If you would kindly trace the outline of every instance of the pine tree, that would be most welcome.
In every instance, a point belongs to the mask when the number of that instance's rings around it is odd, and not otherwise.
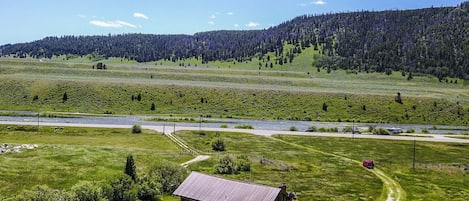
[[[68,96],[66,92],[63,94],[63,98],[62,99],[64,104],[68,99]]]
[[[136,170],[136,168],[133,157],[132,155],[128,155],[127,158],[125,170],[125,174],[129,175],[132,179],[132,180],[136,181],[137,177]]]

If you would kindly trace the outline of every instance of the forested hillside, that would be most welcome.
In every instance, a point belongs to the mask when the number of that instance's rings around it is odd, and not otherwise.
[[[254,57],[262,57],[269,52],[275,53],[275,63],[281,65],[286,62],[292,62],[296,56],[306,48],[313,48],[321,53],[315,56],[315,63],[310,65],[331,70],[340,69],[355,70],[359,72],[382,72],[401,71],[405,74],[418,73],[432,74],[441,80],[448,76],[469,80],[469,1],[455,7],[431,8],[404,11],[394,10],[377,12],[365,11],[346,13],[301,16],[265,30],[243,31],[216,31],[197,33],[193,35],[166,35],[132,34],[100,36],[73,36],[49,37],[29,43],[0,45],[0,54],[19,57],[30,56],[40,58],[50,58],[55,55],[71,54],[83,56],[91,54],[107,57],[119,57],[144,62],[162,60],[170,60],[176,62],[182,59],[193,58],[201,59],[203,63],[210,61],[233,59],[240,61],[250,60]],[[285,44],[292,44],[294,48],[284,50]]]

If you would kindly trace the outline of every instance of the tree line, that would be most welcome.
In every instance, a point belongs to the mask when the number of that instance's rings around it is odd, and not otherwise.
[[[197,33],[193,35],[164,35],[142,34],[127,34],[100,36],[73,36],[49,37],[29,43],[9,44],[0,46],[2,55],[15,55],[22,58],[26,55],[38,58],[51,58],[55,55],[73,54],[82,56],[89,55],[100,55],[105,58],[116,57],[143,62],[166,60],[177,62],[184,59],[195,58],[204,62],[233,59],[239,62],[250,60],[256,56],[262,57],[269,52],[274,52],[278,63],[290,62],[306,48],[313,48],[321,53],[313,65],[330,70],[341,69],[369,72],[380,72],[401,71],[407,73],[422,73],[437,76],[441,81],[446,77],[454,77],[469,80],[469,21],[469,2],[465,2],[455,7],[445,7],[410,10],[390,10],[377,12],[369,11],[301,16],[264,30],[233,31],[213,31]],[[288,51],[284,50],[285,44],[291,44],[295,47]]]

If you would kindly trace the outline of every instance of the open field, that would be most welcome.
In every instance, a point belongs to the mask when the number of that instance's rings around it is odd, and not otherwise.
[[[469,197],[467,171],[463,169],[469,167],[469,160],[467,156],[467,144],[418,142],[416,148],[416,170],[412,171],[412,155],[413,145],[411,141],[403,141],[296,136],[286,135],[266,137],[240,133],[201,131],[178,131],[176,135],[188,145],[201,153],[211,155],[211,159],[189,165],[189,170],[213,174],[215,165],[219,159],[225,155],[231,155],[237,158],[247,159],[251,165],[251,171],[233,175],[223,175],[225,177],[274,186],[284,183],[288,184],[288,191],[294,191],[300,200],[386,200],[387,187],[374,171],[363,168],[358,162],[364,159],[374,159],[378,169],[398,184],[403,191],[399,194],[402,200],[464,200]],[[82,128],[64,127],[42,127],[38,134],[35,126],[0,126],[0,142],[16,144],[38,144],[39,148],[16,153],[1,155],[0,175],[3,179],[0,195],[9,196],[38,184],[45,184],[51,187],[61,189],[69,188],[81,180],[102,182],[123,172],[126,157],[130,152],[134,155],[139,172],[143,172],[153,164],[165,161],[180,163],[191,160],[193,156],[184,153],[166,137],[153,131],[146,130],[145,134],[137,135],[131,134],[129,129]],[[222,139],[227,147],[225,153],[211,151],[211,142],[216,139]],[[165,196],[165,200],[174,198]]]
[[[465,200],[469,198],[468,171],[463,169],[469,167],[469,159],[467,155],[467,144],[418,142],[416,148],[416,170],[412,170],[413,142],[405,141],[387,141],[368,139],[345,139],[297,136],[277,136],[273,138],[248,135],[237,133],[219,133],[220,137],[226,144],[227,154],[247,156],[252,164],[252,172],[229,176],[227,177],[276,186],[279,183],[286,182],[290,190],[296,192],[300,200],[376,200],[382,197],[383,183],[374,175],[353,161],[361,161],[365,159],[374,159],[377,167],[400,185],[404,191],[402,196],[403,200]],[[179,132],[178,136],[196,149],[206,152],[211,153],[211,142],[218,138],[214,132]],[[217,157],[189,166],[190,169],[211,173],[216,162],[223,154],[214,153]],[[265,165],[260,162],[264,158],[271,162]],[[349,162],[341,157],[350,158]]]
[[[146,130],[144,134],[137,135],[131,134],[129,129],[78,128],[66,127],[42,127],[38,133],[35,126],[0,126],[0,144],[36,144],[40,147],[33,150],[24,150],[20,153],[0,154],[0,195],[7,197],[15,195],[25,189],[29,189],[36,185],[44,184],[57,189],[69,189],[80,181],[92,181],[103,182],[123,173],[127,155],[132,154],[137,165],[137,173],[145,172],[147,168],[155,164],[165,161],[180,163],[192,159],[191,155],[184,153],[174,144],[170,140],[158,133]]]
[[[45,60],[0,58],[0,93],[4,94],[0,99],[0,109],[14,110],[55,111],[93,113],[178,115],[193,117],[206,116],[228,118],[280,119],[330,121],[340,121],[437,124],[446,125],[469,125],[469,88],[466,82],[460,79],[458,83],[439,83],[436,78],[416,76],[411,82],[397,72],[389,76],[375,73],[348,74],[344,71],[334,71],[329,74],[324,71],[318,72],[313,67],[303,68],[264,69],[260,70],[235,65],[228,67],[214,63],[188,67],[156,65],[152,63],[139,64],[112,59],[103,61],[107,66],[107,70],[96,70],[91,68],[95,63],[81,59],[65,61],[59,59]],[[403,105],[394,101],[397,91],[402,94]],[[151,104],[155,104],[155,110],[151,110]],[[66,92],[67,100],[62,99]],[[137,100],[139,94],[141,99]]]

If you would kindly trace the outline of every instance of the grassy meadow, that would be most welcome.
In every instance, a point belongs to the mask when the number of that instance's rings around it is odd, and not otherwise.
[[[416,151],[416,170],[412,170],[412,157],[413,143],[404,141],[286,136],[265,137],[239,133],[223,133],[203,131],[180,131],[176,135],[190,146],[202,153],[213,156],[208,160],[188,165],[189,170],[214,174],[214,167],[220,158],[227,155],[245,159],[251,164],[251,171],[232,175],[218,175],[224,177],[278,187],[282,183],[286,183],[289,191],[295,192],[299,200],[385,200],[386,192],[383,182],[370,171],[355,162],[365,159],[374,159],[377,167],[399,183],[405,191],[404,200],[464,200],[469,197],[468,172],[463,169],[469,166],[467,155],[467,144],[417,142]],[[144,172],[152,165],[166,161],[180,163],[190,160],[194,157],[183,152],[167,138],[161,134],[146,130],[140,135],[131,134],[129,129],[78,128],[64,127],[41,127],[39,133],[34,126],[6,126],[0,126],[0,142],[12,144],[39,144],[38,148],[31,150],[25,150],[20,153],[8,153],[0,156],[0,197],[10,197],[35,185],[44,184],[57,189],[68,189],[80,181],[89,181],[104,182],[122,173],[125,165],[125,159],[128,154],[134,155],[137,167],[137,174]],[[212,152],[211,143],[217,139],[224,140],[226,152]],[[175,200],[170,196],[164,196],[162,200]]]
[[[199,116],[229,118],[277,119],[328,121],[342,121],[398,123],[411,123],[443,125],[469,125],[469,88],[466,81],[460,80],[456,83],[438,82],[436,78],[416,75],[410,82],[397,71],[390,76],[376,73],[366,73],[350,74],[345,71],[319,72],[308,63],[312,61],[305,50],[293,63],[278,67],[257,69],[258,58],[246,63],[227,62],[212,62],[204,65],[186,61],[183,66],[175,66],[177,63],[159,61],[150,63],[136,63],[113,58],[101,61],[107,65],[107,70],[96,70],[91,67],[97,63],[80,57],[68,60],[60,57],[49,60],[0,58],[0,105],[0,109],[9,110],[29,110],[47,112],[74,112],[104,114],[147,114],[195,117]],[[400,104],[394,100],[399,91],[404,103]],[[155,104],[155,109],[151,110],[151,104]],[[63,100],[66,93],[67,99]]]
[[[0,126],[0,144],[38,144],[38,148],[31,150],[24,150],[20,153],[11,153],[0,155],[0,197],[10,197],[18,194],[24,190],[29,189],[36,185],[44,184],[56,189],[69,189],[80,181],[90,181],[105,182],[123,173],[127,155],[132,154],[137,165],[137,174],[145,172],[152,165],[166,161],[180,163],[192,159],[192,156],[183,152],[167,138],[160,134],[152,131],[145,130],[143,134],[137,135],[131,133],[130,129],[73,128],[69,127],[41,127],[38,133],[35,126]]]
[[[399,183],[405,192],[404,200],[467,200],[469,196],[469,171],[464,169],[469,167],[469,159],[467,154],[468,144],[417,142],[416,147],[416,169],[412,169],[413,149],[413,142],[365,139],[327,138],[320,137],[284,136],[265,137],[236,133],[196,132],[179,132],[178,136],[194,148],[216,156],[209,160],[189,166],[190,169],[213,174],[213,167],[223,155],[230,154],[249,158],[251,165],[251,172],[244,172],[226,177],[274,186],[284,182],[288,185],[288,190],[295,192],[300,200],[377,200],[382,199],[383,183],[370,171],[351,161],[361,161],[365,159],[373,159],[377,167]],[[211,150],[211,142],[218,138],[222,139],[226,146],[226,153],[216,153]],[[331,155],[335,155],[351,159],[347,160]]]

